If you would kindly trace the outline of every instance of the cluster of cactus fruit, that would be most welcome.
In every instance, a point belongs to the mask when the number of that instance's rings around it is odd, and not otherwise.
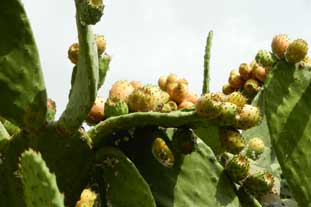
[[[0,19],[11,19],[15,24],[4,24],[4,28],[13,33],[0,39],[0,93],[5,97],[0,104],[0,128],[0,206],[55,207],[74,206],[78,207],[125,206],[141,207],[166,206],[225,206],[240,207],[279,206],[311,206],[310,172],[311,168],[308,133],[311,129],[309,102],[311,98],[311,70],[307,43],[301,39],[290,41],[285,34],[275,36],[271,44],[272,52],[260,50],[251,64],[244,63],[230,73],[229,83],[223,87],[223,92],[209,92],[209,64],[212,36],[212,31],[208,36],[204,59],[203,87],[201,97],[188,90],[188,81],[173,74],[159,77],[157,85],[143,85],[138,81],[119,80],[112,85],[107,99],[97,95],[97,91],[103,84],[109,67],[110,57],[106,52],[106,41],[103,35],[94,35],[90,27],[101,19],[104,7],[102,0],[76,0],[77,22],[79,41],[69,47],[68,58],[75,65],[72,72],[69,103],[59,119],[55,121],[56,103],[47,97],[35,43],[22,3],[18,0],[6,1],[0,9]],[[86,131],[81,125],[86,122],[91,128]],[[19,33],[14,25],[22,25]],[[291,188],[285,191],[284,182]],[[294,150],[287,149],[291,145]]]

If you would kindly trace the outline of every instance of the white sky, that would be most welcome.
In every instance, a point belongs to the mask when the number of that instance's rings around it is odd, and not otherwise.
[[[291,39],[302,38],[311,44],[311,1],[307,0],[234,0],[187,0],[106,0],[104,15],[101,22],[94,26],[94,32],[106,36],[108,52],[113,58],[110,66],[110,70],[106,78],[106,82],[98,94],[106,98],[111,85],[117,80],[124,79],[156,84],[159,76],[172,72],[187,79],[190,83],[190,89],[200,94],[201,89],[203,69],[203,60],[206,37],[209,30],[214,30],[214,36],[211,61],[211,91],[220,91],[223,84],[227,82],[229,71],[238,67],[240,63],[251,61],[259,49],[269,49],[273,36],[280,33],[287,33]],[[74,0],[69,1],[59,0],[23,0],[26,9],[33,29],[39,51],[48,94],[57,104],[57,116],[61,114],[67,104],[70,87],[70,79],[73,66],[67,58],[68,47],[77,40],[77,36],[75,24],[75,15]]]

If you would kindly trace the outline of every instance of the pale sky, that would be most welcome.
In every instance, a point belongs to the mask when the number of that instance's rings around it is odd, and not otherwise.
[[[94,33],[105,35],[107,42],[107,52],[112,56],[112,60],[105,84],[98,94],[106,98],[111,85],[118,80],[136,80],[156,84],[159,76],[174,73],[187,79],[191,90],[200,93],[203,77],[203,60],[206,37],[209,30],[214,30],[214,35],[211,60],[211,91],[220,91],[223,84],[227,82],[230,70],[235,69],[243,62],[251,62],[259,49],[265,49],[270,50],[271,41],[274,35],[281,33],[288,34],[291,39],[304,38],[311,46],[311,1],[307,0],[217,0],[156,0],[106,0],[104,14],[100,23],[94,26]],[[48,94],[57,104],[57,117],[61,114],[67,104],[70,85],[71,72],[73,66],[67,58],[67,50],[72,43],[77,41],[74,1],[54,0],[23,0],[29,18],[33,29],[39,51]]]

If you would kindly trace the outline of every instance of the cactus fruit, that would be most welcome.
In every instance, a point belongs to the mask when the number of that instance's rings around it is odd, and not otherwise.
[[[81,194],[80,199],[76,204],[75,207],[93,207],[96,199],[97,198],[97,194],[90,189],[86,188],[88,189],[84,189]]]
[[[109,92],[109,98],[113,98],[115,97],[126,102],[128,102],[128,98],[130,94],[134,91],[134,88],[130,82],[125,80],[118,80],[120,81],[116,81],[112,86]]]
[[[223,102],[221,105],[221,112],[219,118],[221,124],[227,126],[233,125],[235,122],[236,114],[238,109],[237,105],[229,102]]]
[[[227,101],[225,102],[229,102],[235,104],[240,107],[243,107],[247,102],[247,98],[243,96],[241,92],[235,91],[237,92],[234,92],[228,95],[227,96],[225,100]]]
[[[284,59],[285,55],[285,53],[290,43],[290,41],[287,35],[283,34],[279,34],[274,37],[271,44],[272,52],[280,59]]]
[[[134,88],[138,88],[142,87],[142,83],[139,81],[131,81],[130,83],[133,87]]]
[[[161,138],[156,138],[153,143],[152,146],[152,152],[155,158],[163,165],[167,167],[172,167],[174,164],[174,160],[175,162],[174,156],[172,152],[168,146],[167,145],[165,141]]]
[[[248,79],[245,83],[243,87],[245,92],[250,95],[253,95],[257,94],[260,90],[261,89],[260,84],[256,79]]]
[[[172,145],[176,151],[177,151],[183,154],[190,154],[195,151],[195,150],[197,146],[197,138],[193,131],[191,129],[187,128],[178,128],[175,132],[173,136]]]
[[[99,96],[97,96],[95,101],[90,111],[86,120],[86,122],[90,125],[96,124],[103,120],[104,120],[104,116],[105,116],[104,112],[105,106],[105,99]]]
[[[223,128],[219,130],[219,133],[220,141],[224,149],[229,152],[235,154],[237,154],[242,151],[245,146],[245,142],[242,136],[239,131],[233,128]]]
[[[178,78],[176,74],[171,73],[171,74],[168,75],[166,80],[166,84],[175,83],[178,81]]]
[[[231,85],[227,83],[228,84],[224,84],[222,88],[222,92],[226,95],[228,95],[236,90],[234,89],[236,88],[231,87]]]
[[[255,65],[252,70],[252,74],[253,78],[254,78],[262,82],[266,80],[264,79],[266,79],[268,74],[268,70],[265,68],[261,66],[257,65]]]
[[[238,70],[232,70],[230,73],[229,79],[228,81],[231,87],[237,89],[241,88],[243,86],[244,82],[244,81],[240,75]]]
[[[166,76],[160,76],[160,78],[158,80],[158,85],[161,89],[165,91],[166,90],[167,78]]]
[[[225,168],[226,172],[229,176],[233,182],[237,182],[242,180],[246,178],[248,176],[250,168],[250,163],[247,157],[244,156],[239,154],[232,157],[226,165]]]
[[[240,109],[238,111],[236,118],[236,127],[240,129],[247,129],[252,127],[255,126],[260,123],[261,119],[260,111],[259,108],[251,105],[246,104]]]
[[[95,35],[95,40],[97,47],[98,55],[102,55],[106,49],[106,41],[103,35]]]
[[[196,104],[198,99],[198,97],[196,93],[192,92],[188,92],[188,93],[184,100],[182,101],[188,101],[194,103],[192,104]]]
[[[186,100],[182,101],[178,106],[178,109],[182,109],[189,108],[194,106],[196,105],[192,102]]]
[[[81,0],[83,1],[79,1],[80,16],[80,20],[82,24],[85,24],[90,25],[88,24],[94,25],[100,20],[103,14],[104,5],[102,0]]]
[[[169,96],[166,92],[162,91],[159,87],[151,85],[147,85],[140,88],[135,89],[128,99],[129,110],[135,112],[140,111],[144,112],[149,111],[161,111],[163,105],[169,101]]]
[[[308,50],[308,45],[306,41],[302,39],[297,39],[290,43],[286,51],[285,56],[286,60],[291,63],[296,63],[304,59],[307,54]]]
[[[258,159],[260,155],[264,152],[265,146],[265,145],[262,139],[256,137],[254,138],[253,138],[248,141],[247,150],[247,156],[253,159],[254,160]]]
[[[56,112],[56,104],[52,99],[48,98],[47,105],[47,121],[50,122],[54,121],[55,116]]]
[[[271,67],[275,64],[277,60],[275,56],[271,53],[267,51],[263,50],[260,50],[257,54],[255,58],[256,62],[260,64],[265,67]]]
[[[116,116],[127,114],[129,113],[129,109],[127,104],[126,102],[115,97],[113,98],[108,98],[106,102],[105,103],[105,107],[104,109],[105,113],[105,117],[107,118],[111,117]]]
[[[241,65],[240,63],[239,69],[239,73],[242,79],[247,80],[251,77],[252,68],[246,63],[242,63]]]
[[[69,47],[68,52],[68,57],[71,62],[76,65],[78,61],[79,48],[79,44],[78,43],[74,43]]]
[[[161,112],[168,113],[172,111],[174,111],[178,109],[178,108],[177,104],[173,101],[168,101],[170,102],[165,103],[162,108],[161,111]]]
[[[172,92],[171,97],[175,102],[179,104],[180,103],[188,96],[188,85],[184,83],[177,83],[176,88],[175,86]]]
[[[264,194],[269,192],[272,188],[274,184],[274,178],[272,174],[268,172],[258,172],[246,178],[242,185],[243,188],[250,193],[256,196],[260,196]]]
[[[206,93],[198,99],[198,101],[196,104],[196,111],[199,116],[207,117],[213,119],[211,118],[215,118],[220,115],[221,111],[221,105],[222,103],[219,96],[216,94],[210,93]]]

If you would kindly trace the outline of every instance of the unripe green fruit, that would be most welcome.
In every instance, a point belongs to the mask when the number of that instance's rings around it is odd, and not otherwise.
[[[239,67],[239,73],[242,79],[247,80],[251,77],[252,68],[247,64],[246,63],[242,63]]]
[[[250,193],[256,196],[259,196],[268,193],[272,188],[274,184],[274,178],[272,174],[268,172],[259,172],[257,173],[252,175],[248,177],[247,178],[243,183],[242,187]]]
[[[168,101],[170,102],[165,103],[162,108],[161,111],[161,112],[168,113],[172,111],[174,111],[178,109],[178,108],[177,104],[173,101]]]
[[[56,105],[54,101],[52,99],[48,98],[47,105],[47,121],[50,122],[54,121],[55,116],[56,112]]]
[[[127,114],[129,113],[129,109],[127,103],[124,101],[117,98],[108,98],[106,102],[105,103],[105,107],[104,109],[106,118]]]
[[[291,63],[296,63],[304,59],[307,54],[308,50],[308,45],[306,41],[302,39],[298,39],[289,44],[289,45],[286,51],[285,56],[286,60]]]
[[[260,64],[265,67],[271,67],[275,64],[277,60],[275,56],[271,53],[267,51],[263,50],[260,50],[257,54],[255,58],[256,62]]]
[[[281,35],[276,35],[273,39],[271,45],[272,51],[278,58],[283,59],[284,59],[285,55],[285,53],[290,43],[290,41],[287,35],[283,34],[279,34]]]
[[[99,96],[97,96],[95,101],[90,111],[86,120],[87,124],[91,125],[96,124],[103,120],[104,120],[104,116],[105,116],[104,112],[105,106],[105,99]]]
[[[229,161],[226,166],[225,169],[227,173],[233,182],[237,182],[242,180],[246,178],[248,176],[250,167],[250,163],[247,157],[244,156],[239,154],[240,155],[236,155],[230,160]]]
[[[161,111],[163,105],[169,101],[169,96],[166,92],[162,91],[159,87],[151,85],[147,85],[140,88],[135,89],[131,95],[129,96],[128,103],[130,110],[134,112],[140,111],[144,112],[149,111]]]
[[[131,85],[129,81],[124,80],[120,80],[120,81],[115,82],[112,86],[109,92],[109,98],[113,98],[115,97],[126,102],[128,102],[128,98],[130,94],[134,91],[134,87]]]
[[[254,66],[252,70],[252,74],[253,78],[255,78],[260,81],[262,82],[266,79],[268,74],[268,70],[265,68],[261,66],[257,65],[255,66]]]
[[[241,150],[242,151],[245,146],[245,142],[239,131],[233,128],[221,128],[219,132],[220,141],[224,149],[229,152],[234,154],[238,154]]]
[[[226,83],[228,84],[224,84],[222,88],[222,92],[226,95],[228,95],[236,90],[237,89],[232,88],[230,84]]]
[[[219,116],[220,124],[225,126],[229,126],[234,124],[235,122],[236,114],[238,110],[237,104],[236,106],[235,104],[228,102],[223,102],[221,105],[221,112]]]
[[[74,43],[69,47],[68,52],[68,57],[70,61],[74,64],[77,64],[78,60],[79,49],[79,45],[78,43]]]
[[[102,0],[82,0],[77,4],[79,4],[80,16],[80,21],[84,24],[88,25],[91,24],[93,25],[97,23],[101,18],[103,14],[104,5]]]
[[[255,79],[248,79],[245,83],[243,87],[246,93],[250,95],[254,95],[258,93],[259,92],[261,87],[260,88],[260,83]]]
[[[190,154],[194,151],[196,150],[197,144],[197,138],[194,134],[192,130],[188,128],[178,128],[174,134],[172,144],[175,150],[183,154]]]
[[[206,93],[198,99],[198,101],[196,104],[196,111],[199,116],[207,117],[213,119],[211,118],[215,118],[220,115],[221,111],[221,103],[222,103],[219,99],[221,98],[217,95],[212,93]]]
[[[256,137],[254,138],[253,138],[248,141],[247,152],[247,156],[255,160],[259,158],[260,155],[264,152],[265,146],[265,145],[262,139]]]
[[[161,138],[156,138],[153,143],[152,148],[152,152],[155,158],[163,165],[167,167],[172,167],[174,164],[174,156],[172,152],[168,146],[167,145],[165,141]]]
[[[229,102],[237,105],[238,106],[242,107],[243,106],[247,103],[247,98],[242,95],[241,92],[236,91],[228,95],[227,96],[225,100],[227,101],[225,102]]]
[[[244,81],[240,75],[238,70],[232,70],[230,73],[230,75],[228,81],[231,87],[235,89],[239,89],[243,86],[244,82]]]
[[[260,123],[261,119],[260,111],[259,108],[251,105],[246,104],[239,110],[237,115],[236,118],[236,127],[240,129],[247,129],[252,127],[255,126]]]
[[[310,66],[311,64],[311,60],[307,55],[303,60],[303,61],[305,64]]]
[[[106,41],[103,35],[95,35],[95,41],[97,46],[98,54],[99,55],[103,54],[103,53],[106,49]]]

